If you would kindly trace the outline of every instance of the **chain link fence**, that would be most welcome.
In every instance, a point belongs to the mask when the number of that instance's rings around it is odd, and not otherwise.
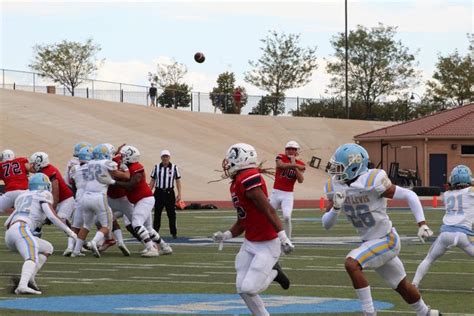
[[[242,99],[242,103],[231,94],[222,94],[214,95],[204,92],[190,92],[186,103],[186,107],[176,107],[177,104],[183,105],[178,99],[183,92],[178,90],[172,96],[172,101],[166,105],[169,107],[174,107],[180,110],[197,112],[218,113],[262,114],[266,114],[259,110],[265,107],[261,104],[275,104],[275,107],[284,107],[284,113],[279,113],[285,115],[291,115],[291,111],[299,111],[300,104],[317,99],[295,97],[277,98],[272,99],[268,96],[247,95]],[[149,87],[145,86],[99,80],[83,79],[81,84],[74,91],[74,96],[77,97],[116,102],[132,103],[144,106],[148,106],[150,103],[148,92]],[[47,78],[41,76],[37,73],[6,69],[1,69],[1,77],[0,88],[43,93],[48,93],[62,95],[73,95],[66,87],[54,82]],[[158,88],[157,96],[159,97],[164,91]]]

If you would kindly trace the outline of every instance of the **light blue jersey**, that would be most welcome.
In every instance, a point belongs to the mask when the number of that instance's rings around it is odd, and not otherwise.
[[[474,187],[471,186],[463,189],[446,191],[443,196],[446,213],[443,219],[443,224],[441,228],[441,232],[462,232],[474,237],[473,227],[474,217]]]

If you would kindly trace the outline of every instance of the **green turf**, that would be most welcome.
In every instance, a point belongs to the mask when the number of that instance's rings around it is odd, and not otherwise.
[[[43,237],[54,244],[56,252],[48,261],[36,279],[44,291],[43,296],[144,293],[235,293],[234,259],[239,245],[226,245],[220,253],[216,245],[206,246],[173,245],[174,255],[155,258],[142,258],[137,254],[143,247],[131,244],[132,257],[123,257],[116,247],[112,248],[99,259],[89,255],[83,258],[65,258],[61,256],[66,240],[65,235],[53,227],[45,226]],[[292,281],[291,289],[285,292],[274,283],[264,294],[307,296],[357,298],[343,266],[344,257],[353,248],[349,245],[323,246],[307,246],[299,245],[292,254],[281,258],[282,265]],[[454,249],[441,258],[432,268],[422,283],[424,301],[446,313],[474,313],[474,261],[458,249]],[[227,229],[234,221],[234,210],[178,212],[179,235],[189,237],[207,237],[217,230]],[[294,237],[339,236],[355,236],[355,231],[342,217],[332,231],[326,232],[318,220],[321,216],[320,211],[298,210],[294,212]],[[4,244],[4,231],[2,226],[0,236],[0,295],[3,299],[17,297],[11,294],[10,279],[12,275],[18,275],[22,264],[20,256],[7,250]],[[412,314],[410,307],[373,272],[367,271],[374,299],[390,302],[395,305],[393,309],[396,313],[384,312],[383,315],[392,315]],[[418,264],[427,253],[430,245],[402,243],[401,258],[411,280]],[[412,214],[406,211],[390,211],[390,216],[400,235],[416,236],[417,227]],[[426,211],[427,220],[436,232],[439,227],[443,211]],[[72,315],[67,313],[26,312],[0,309],[0,315]],[[170,238],[164,228],[163,238]],[[166,215],[162,221],[167,225]],[[78,313],[74,315],[92,315]]]

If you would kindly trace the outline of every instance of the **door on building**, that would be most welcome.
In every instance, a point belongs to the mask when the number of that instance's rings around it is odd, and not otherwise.
[[[443,192],[445,189],[445,185],[447,182],[447,154],[430,154],[429,166],[430,174],[430,186],[434,186],[439,187]]]

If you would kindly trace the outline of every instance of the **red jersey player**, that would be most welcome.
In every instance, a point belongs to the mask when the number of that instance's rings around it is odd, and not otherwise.
[[[29,160],[31,167],[31,171],[36,173],[40,172],[48,176],[52,184],[53,207],[57,212],[58,217],[65,221],[71,221],[75,203],[74,200],[73,193],[65,181],[59,170],[54,166],[50,164],[48,155],[43,152],[37,152],[30,156]]]
[[[293,209],[294,197],[293,191],[295,182],[301,183],[305,180],[303,174],[305,169],[305,165],[303,161],[296,159],[299,153],[300,145],[295,141],[289,141],[285,147],[285,154],[279,154],[276,158],[276,169],[274,186],[270,198],[270,203],[274,209],[281,208],[283,215],[285,230],[289,238],[291,238],[292,232],[291,218]]]
[[[16,197],[23,192],[28,189],[28,172],[30,167],[27,159],[23,157],[15,158],[14,151],[7,149],[1,153],[0,166],[0,179],[5,183],[5,193],[0,196],[0,213],[6,212],[9,209],[13,208]]]
[[[269,315],[262,300],[258,294],[266,289],[272,281],[276,281],[285,289],[289,289],[289,280],[283,273],[277,261],[282,251],[289,254],[294,248],[282,227],[281,222],[272,206],[268,203],[266,185],[257,166],[257,153],[251,145],[240,143],[230,147],[223,162],[223,170],[232,180],[230,188],[233,204],[237,211],[237,220],[231,228],[223,233],[219,231],[213,234],[213,240],[221,243],[226,240],[240,235],[245,232],[244,242],[235,260],[235,264],[237,273],[236,284],[237,291],[253,315]]]
[[[171,253],[171,248],[160,237],[158,233],[153,229],[151,213],[154,205],[154,196],[146,181],[145,170],[142,164],[139,163],[140,153],[134,146],[126,145],[121,148],[120,153],[123,161],[129,169],[130,177],[130,181],[117,181],[114,183],[125,188],[129,202],[133,204],[132,225],[134,232],[141,242],[145,245],[146,249],[142,253],[142,257],[155,257],[160,254],[154,243],[158,244],[163,252]]]

